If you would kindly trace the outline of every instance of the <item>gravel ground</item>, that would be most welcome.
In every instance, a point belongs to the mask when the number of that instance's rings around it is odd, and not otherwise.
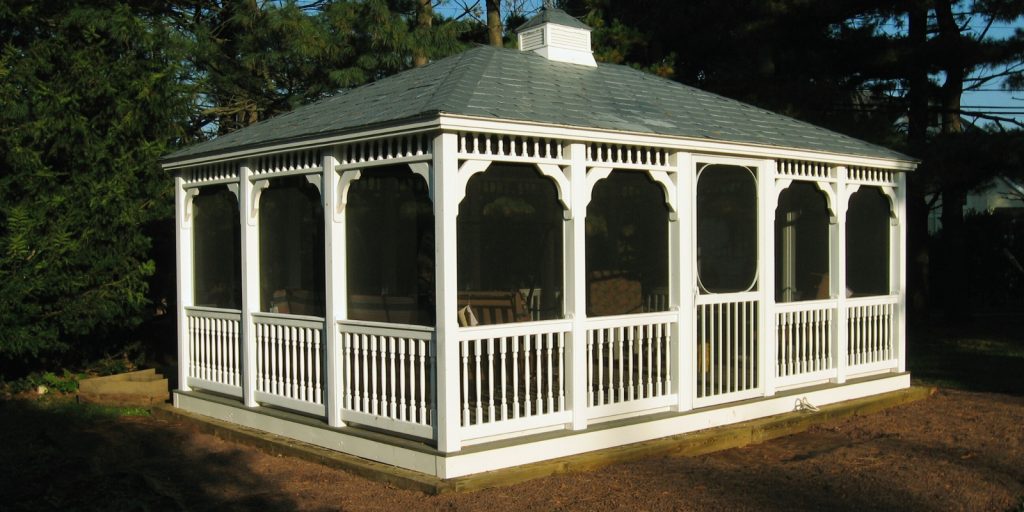
[[[696,457],[654,457],[589,472],[558,475],[511,486],[470,493],[432,496],[390,487],[301,460],[273,456],[202,433],[189,423],[148,417],[109,417],[68,413],[68,408],[39,407],[23,399],[0,400],[0,510],[488,510],[815,510],[1024,510],[1024,396],[941,390],[928,399],[874,414],[829,422],[803,433],[752,446]]]

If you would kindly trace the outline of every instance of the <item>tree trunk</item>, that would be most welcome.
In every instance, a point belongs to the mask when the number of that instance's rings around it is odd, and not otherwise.
[[[963,213],[966,196],[963,174],[970,171],[966,169],[958,169],[952,172],[948,171],[942,174],[942,234],[940,239],[943,263],[939,277],[943,284],[942,295],[944,318],[957,323],[970,318],[969,297],[969,283]],[[941,90],[942,120],[941,130],[943,134],[956,134],[962,132],[960,112],[963,83],[966,73],[965,66],[955,50],[963,45],[962,35],[952,11],[954,0],[935,0],[936,14],[939,30],[940,51],[946,58],[941,67],[946,76]]]
[[[417,32],[419,32],[416,42],[416,47],[413,52],[413,66],[418,67],[425,66],[429,61],[428,57],[426,53],[427,41],[432,25],[433,17],[432,0],[417,0]]]
[[[903,256],[908,258],[907,294],[912,326],[926,323],[930,295],[929,286],[929,241],[928,226],[929,208],[926,198],[926,183],[920,172],[910,172],[908,176],[907,206],[908,224],[908,254]],[[927,0],[917,0],[910,3],[908,10],[909,25],[908,36],[911,51],[910,56],[908,134],[908,146],[912,156],[919,158],[925,155],[930,114],[928,105],[929,91],[928,66],[926,57],[928,12]]]
[[[503,34],[500,8],[501,0],[486,0],[488,38],[489,44],[496,47],[503,47]]]

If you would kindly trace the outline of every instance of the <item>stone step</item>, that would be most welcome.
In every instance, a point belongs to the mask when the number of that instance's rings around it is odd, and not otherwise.
[[[169,393],[168,380],[153,369],[136,371],[107,376],[84,379],[79,382],[78,398],[80,402],[104,405],[125,406],[142,406],[146,407],[165,402],[169,399]]]

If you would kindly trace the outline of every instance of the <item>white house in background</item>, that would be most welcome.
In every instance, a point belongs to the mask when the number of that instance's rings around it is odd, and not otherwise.
[[[992,213],[1001,210],[1005,212],[1024,209],[1024,184],[1006,177],[993,178],[982,190],[972,192],[967,195],[964,210],[965,215],[969,213]],[[930,212],[928,220],[928,227],[929,233],[937,233],[941,228],[941,209],[935,209]]]
[[[177,204],[180,376],[173,403],[180,408],[447,479],[792,411],[798,398],[821,405],[905,388],[905,174],[917,164],[905,155],[622,66],[594,63],[588,26],[550,7],[519,29],[520,50],[480,47],[332,97],[165,157],[163,166],[174,174]]]

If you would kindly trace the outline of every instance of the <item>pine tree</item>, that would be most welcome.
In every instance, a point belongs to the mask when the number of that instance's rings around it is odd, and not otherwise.
[[[0,362],[50,355],[72,347],[84,349],[107,333],[137,324],[143,318],[148,278],[155,269],[148,253],[150,241],[140,229],[148,222],[171,215],[171,184],[155,161],[181,133],[180,126],[186,114],[187,99],[178,80],[179,42],[155,14],[124,1],[6,0],[0,6],[0,282]]]

